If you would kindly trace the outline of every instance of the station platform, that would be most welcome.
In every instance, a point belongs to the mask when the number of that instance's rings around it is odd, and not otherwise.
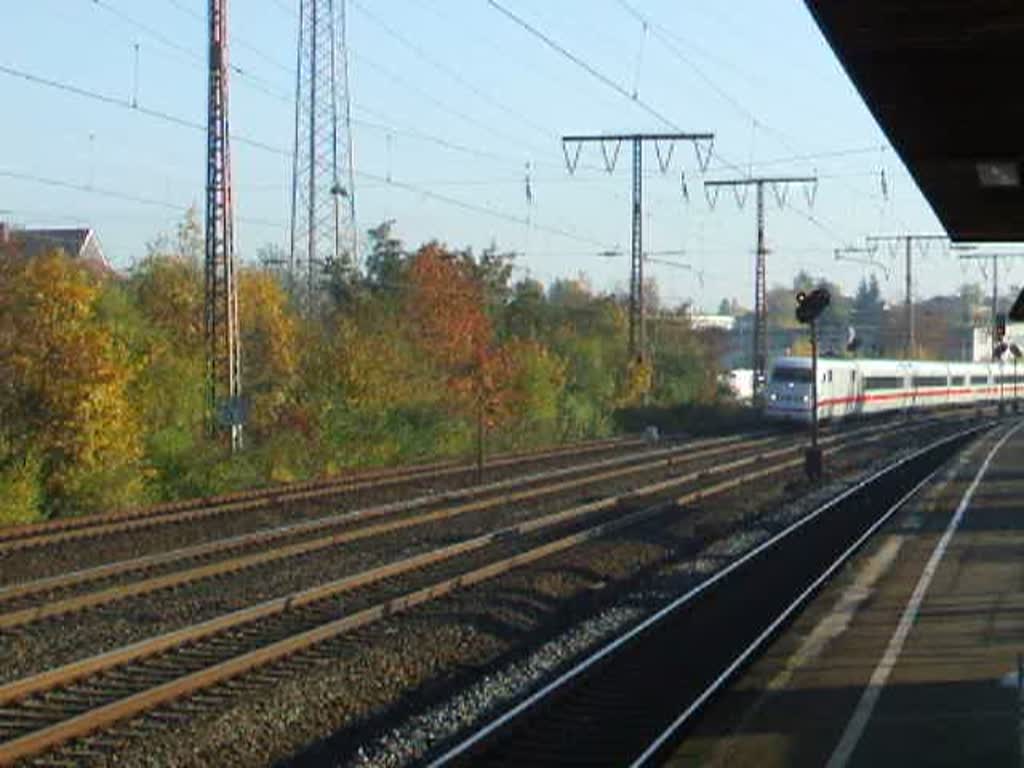
[[[755,662],[709,707],[666,765],[769,766],[1016,766],[1024,763],[1024,703],[1019,668],[1024,647],[1024,422],[1016,422],[980,438],[891,519]]]

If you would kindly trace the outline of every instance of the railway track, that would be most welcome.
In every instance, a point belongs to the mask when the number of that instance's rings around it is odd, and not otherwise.
[[[0,632],[47,619],[58,618],[123,601],[260,568],[287,568],[290,562],[372,540],[384,559],[411,546],[407,540],[396,542],[386,537],[414,533],[422,540],[414,542],[421,549],[439,534],[446,539],[460,532],[470,536],[482,535],[493,528],[506,529],[509,516],[525,520],[541,516],[545,508],[586,495],[603,497],[598,510],[707,480],[722,474],[796,451],[790,439],[779,437],[748,439],[738,437],[709,439],[690,444],[604,460],[482,486],[362,509],[159,554],[123,560],[54,577],[13,584],[0,590]],[[465,517],[479,517],[456,531],[451,528],[452,522]],[[876,426],[852,432],[850,436],[881,432],[885,428]],[[442,523],[449,527],[440,531],[429,526]],[[669,476],[653,482],[652,477]]]
[[[158,554],[119,561],[58,576],[0,587],[0,631],[141,595],[274,564],[351,544],[465,516],[579,492],[597,493],[610,482],[629,482],[655,472],[676,471],[683,467],[710,461],[725,454],[747,454],[781,441],[777,438],[742,439],[738,437],[711,439],[679,446],[597,461],[528,476],[341,513]],[[701,469],[681,476],[679,482],[699,480]],[[93,585],[102,587],[84,595],[82,590]]]
[[[217,516],[247,512],[294,503],[330,500],[343,495],[427,482],[434,487],[441,485],[460,487],[471,484],[475,480],[476,466],[454,462],[438,462],[399,468],[366,470],[333,478],[303,482],[99,514],[0,528],[0,556],[15,551],[163,525],[195,522]],[[575,444],[541,451],[508,454],[492,458],[485,468],[489,476],[516,474],[554,462],[577,462],[582,457],[641,450],[646,442],[635,438],[616,438]]]
[[[932,478],[945,460],[991,425],[981,425],[962,430],[895,462],[806,515],[573,666],[551,682],[473,732],[446,745],[429,763],[431,767],[466,765],[595,765],[638,766],[652,764],[677,742],[698,713],[844,563],[882,525]]]
[[[538,516],[275,599],[197,624],[74,662],[0,686],[0,764],[29,758],[122,721],[245,675],[275,674],[274,669],[319,654],[330,654],[330,646],[360,628],[465,587],[476,584],[687,505],[784,472],[798,471],[803,461],[799,444],[752,452],[678,476]],[[885,439],[892,431],[884,423],[829,436],[823,442],[828,454]],[[723,453],[737,450],[727,441],[697,449]]]

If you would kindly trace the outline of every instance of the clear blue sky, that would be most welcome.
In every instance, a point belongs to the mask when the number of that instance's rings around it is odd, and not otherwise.
[[[497,244],[522,253],[518,267],[545,281],[583,271],[602,289],[621,287],[627,276],[627,258],[599,258],[598,250],[629,247],[629,154],[625,146],[614,174],[604,173],[598,147],[585,148],[575,177],[566,172],[559,140],[562,133],[668,129],[652,115],[549,48],[483,0],[348,0],[358,224],[363,229],[393,217],[400,236],[412,245],[434,236],[455,246]],[[736,166],[760,173],[816,173],[822,178],[813,208],[795,188],[783,210],[768,195],[769,283],[788,283],[799,268],[829,275],[851,289],[867,270],[858,265],[834,263],[833,247],[862,243],[863,235],[904,230],[940,231],[938,223],[842,71],[800,0],[629,0],[653,25],[646,29],[619,0],[499,0],[509,8],[686,131],[713,131],[717,136],[710,177],[736,176]],[[92,224],[115,262],[125,266],[144,253],[145,243],[180,218],[180,208],[203,200],[205,136],[201,131],[0,74],[4,111],[0,185],[0,216],[26,226]],[[0,65],[130,101],[137,91],[139,105],[198,123],[205,122],[205,0],[36,0],[6,9]],[[282,150],[275,153],[234,140],[238,242],[241,258],[252,259],[260,245],[288,241],[297,0],[234,0],[231,5],[234,61],[246,74],[232,79],[232,132]],[[646,168],[647,243],[651,250],[680,250],[704,275],[652,264],[663,294],[671,302],[687,298],[712,309],[724,295],[751,304],[754,215],[752,196],[741,211],[728,193],[710,210],[692,148],[680,145],[665,177],[650,152]],[[920,295],[949,289],[981,275],[933,249],[919,261]],[[499,212],[514,221],[461,208],[383,181],[384,177]],[[28,174],[148,200],[153,204],[12,178],[10,174]],[[892,299],[901,296],[902,273],[898,270],[882,288]],[[532,163],[533,205],[526,204],[525,163]],[[680,171],[688,178],[689,202],[681,194]],[[575,239],[544,230],[545,226],[571,231]],[[889,182],[885,197],[879,179],[883,168]],[[139,44],[137,88],[133,59]],[[883,250],[878,258],[901,266]]]

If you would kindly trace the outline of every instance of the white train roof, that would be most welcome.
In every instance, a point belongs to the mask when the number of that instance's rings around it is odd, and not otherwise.
[[[976,363],[960,361],[908,361],[888,359],[850,358],[819,358],[818,367],[823,370],[841,370],[855,368],[862,371],[883,373],[888,372],[894,373],[911,371],[926,373],[933,372],[940,373],[948,371],[968,373],[972,371],[986,371],[992,367],[999,367],[1000,363]],[[780,368],[806,369],[811,367],[811,358],[800,356],[785,356],[776,358],[772,362],[771,369]]]

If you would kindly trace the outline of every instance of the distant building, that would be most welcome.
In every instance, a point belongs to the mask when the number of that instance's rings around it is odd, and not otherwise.
[[[54,251],[63,251],[68,257],[95,265],[107,271],[113,271],[94,230],[90,228],[48,228],[44,229],[14,228],[0,221],[0,245],[12,244],[19,251],[26,256],[31,257]]]
[[[716,329],[730,332],[736,327],[736,318],[730,315],[710,314],[689,314],[689,320],[692,328],[696,330]]]
[[[732,393],[733,397],[742,402],[749,402],[753,397],[753,369],[733,369],[722,374],[719,378],[720,382]]]
[[[993,356],[992,327],[989,325],[973,328],[972,349],[972,362],[992,362]],[[1024,323],[1007,323],[1005,340],[1024,348]],[[1004,359],[1013,359],[1007,355]]]

